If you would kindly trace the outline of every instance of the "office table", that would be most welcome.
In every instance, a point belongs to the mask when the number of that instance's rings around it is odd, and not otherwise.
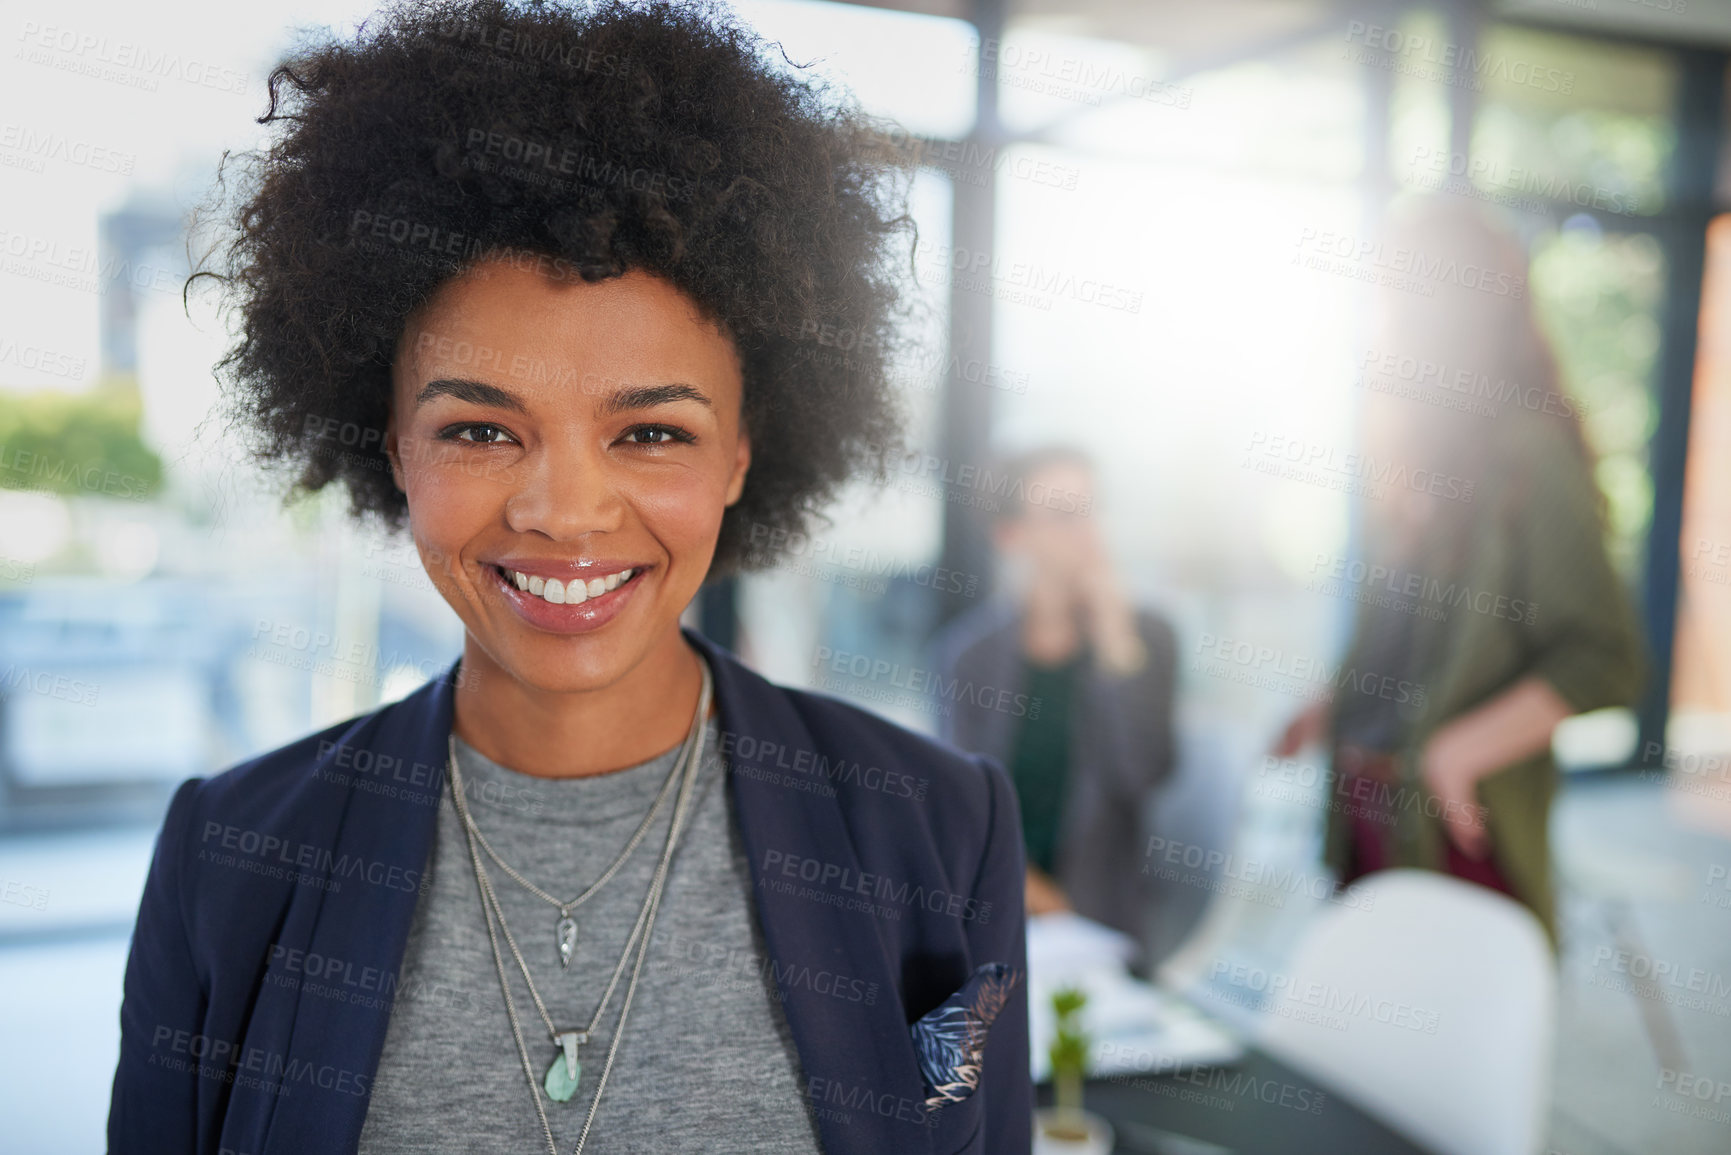
[[[1115,1155],[1432,1155],[1426,1149],[1396,1133],[1343,1098],[1263,1052],[1249,1047],[1241,1059],[1229,1065],[1171,1074],[1130,1075],[1088,1080],[1084,1092],[1084,1107],[1110,1120],[1116,1132]],[[1036,1086],[1036,1102],[1045,1107],[1053,1100],[1050,1083]]]

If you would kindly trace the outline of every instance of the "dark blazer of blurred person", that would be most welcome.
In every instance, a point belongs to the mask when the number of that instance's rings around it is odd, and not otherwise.
[[[1008,595],[962,615],[934,638],[934,661],[943,676],[993,693],[958,694],[953,714],[939,720],[944,738],[967,750],[991,754],[1009,769],[1020,800],[1028,862],[1027,904],[1030,915],[1069,909],[1131,935],[1141,948],[1148,891],[1144,883],[1141,818],[1149,791],[1171,772],[1174,759],[1172,720],[1176,655],[1174,630],[1160,616],[1130,605],[1110,561],[1094,511],[1094,469],[1087,455],[1076,448],[1049,445],[1003,461],[999,475],[1011,478],[1014,497],[996,512],[991,534],[1008,579]],[[1023,711],[995,706],[1027,696]]]
[[[1475,209],[1423,198],[1393,213],[1385,250],[1409,250],[1438,272],[1435,296],[1390,291],[1383,302],[1364,365],[1364,454],[1371,477],[1388,477],[1363,495],[1363,570],[1346,567],[1335,591],[1358,602],[1352,636],[1331,703],[1299,715],[1276,746],[1287,757],[1312,740],[1324,742],[1333,761],[1324,854],[1344,882],[1385,867],[1438,869],[1504,892],[1529,907],[1555,940],[1554,897],[1547,821],[1559,778],[1550,745],[1556,725],[1569,715],[1637,701],[1646,664],[1632,605],[1606,554],[1604,505],[1581,429],[1581,408],[1561,385],[1557,365],[1531,311],[1525,249]]]

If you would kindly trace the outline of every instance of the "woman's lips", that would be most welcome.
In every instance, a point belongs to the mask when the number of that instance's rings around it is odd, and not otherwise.
[[[588,578],[574,577],[563,581],[534,576],[495,564],[488,564],[488,570],[507,604],[532,627],[548,632],[566,634],[584,633],[600,628],[617,616],[634,597],[646,574],[653,567],[633,566]],[[553,583],[558,583],[557,595],[561,597],[582,596],[581,602],[548,600],[548,592]]]

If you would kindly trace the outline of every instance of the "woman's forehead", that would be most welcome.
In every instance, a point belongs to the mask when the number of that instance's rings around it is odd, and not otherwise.
[[[694,378],[720,385],[739,376],[738,358],[731,339],[701,315],[694,303],[667,280],[638,270],[596,282],[548,275],[532,267],[492,264],[475,268],[443,285],[433,299],[409,321],[399,351],[399,370],[418,381],[452,373],[496,382],[506,387],[557,387],[562,394],[581,384],[591,393],[617,385]]]

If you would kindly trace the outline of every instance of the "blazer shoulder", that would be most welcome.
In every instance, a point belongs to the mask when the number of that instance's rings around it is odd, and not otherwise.
[[[831,694],[780,685],[746,669],[757,693],[778,697],[810,737],[812,750],[793,754],[823,761],[825,770],[838,774],[848,784],[866,787],[852,794],[895,793],[901,789],[912,789],[919,800],[933,802],[939,812],[959,807],[978,812],[988,811],[994,801],[994,775],[1008,779],[1003,770],[987,756],[967,753],[936,737],[920,733]],[[915,780],[905,787],[883,788],[860,777],[889,772]]]
[[[239,762],[202,780],[197,792],[199,801],[212,808],[225,808],[243,801],[254,804],[280,801],[284,794],[302,785],[322,754],[341,742],[342,737],[373,715],[356,716]]]
[[[878,748],[892,749],[906,761],[932,767],[942,773],[963,775],[970,778],[978,774],[980,759],[933,736],[916,731],[861,706],[830,694],[787,687],[779,687],[816,736],[837,738]]]
[[[833,801],[859,844],[872,846],[880,861],[940,861],[947,887],[957,891],[979,886],[984,875],[1000,868],[993,849],[1009,839],[1020,847],[1020,818],[1014,790],[1007,772],[990,755],[969,753],[828,694],[777,687],[801,718],[821,772],[833,776]],[[1013,873],[1021,879],[1019,862]]]
[[[395,713],[425,709],[425,698],[438,679],[404,698],[353,716],[246,759],[200,781],[193,803],[195,813],[208,818],[220,817],[226,821],[292,817],[332,801],[347,790],[312,791],[326,762],[341,767],[394,756],[376,737],[383,723]],[[333,778],[332,786],[346,782],[347,774]]]

